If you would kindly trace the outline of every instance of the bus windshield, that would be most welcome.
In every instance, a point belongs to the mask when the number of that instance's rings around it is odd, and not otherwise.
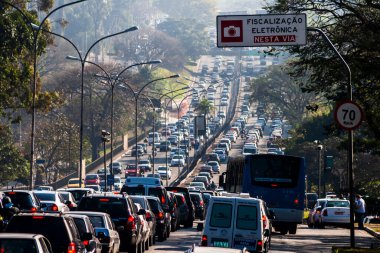
[[[298,182],[300,164],[299,159],[288,159],[284,160],[280,155],[279,157],[273,156],[272,159],[267,159],[263,157],[256,157],[256,159],[252,159],[250,164],[251,174],[251,181],[252,185],[264,186],[271,187],[287,187],[291,188],[296,186]]]

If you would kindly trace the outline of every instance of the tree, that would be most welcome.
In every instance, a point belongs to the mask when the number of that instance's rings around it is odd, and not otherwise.
[[[215,110],[213,109],[215,109],[213,105],[210,101],[206,99],[202,99],[199,103],[195,108],[194,110],[198,112],[198,115],[205,115],[205,116],[209,114]]]
[[[209,46],[209,37],[206,32],[206,26],[195,19],[183,19],[177,20],[169,18],[165,21],[159,24],[156,28],[163,32],[164,32],[170,36],[179,40],[181,44],[185,51],[185,55],[193,60],[199,59],[200,55],[206,54],[207,50]]]
[[[28,178],[28,167],[27,162],[22,156],[18,148],[13,145],[12,136],[10,131],[8,127],[0,124],[0,177],[2,182],[23,178]]]
[[[253,89],[252,98],[255,100],[263,102],[272,105],[272,109],[280,109],[293,124],[302,121],[307,105],[312,102],[319,101],[315,97],[313,93],[303,93],[299,87],[302,80],[301,78],[296,79],[289,76],[286,72],[286,67],[283,67],[276,65],[271,67],[266,74],[257,78],[252,81],[251,85]]]
[[[308,26],[322,29],[343,56],[350,66],[352,74],[353,96],[355,100],[361,104],[365,112],[370,134],[377,140],[377,145],[380,146],[380,102],[378,98],[380,94],[380,74],[378,67],[380,63],[379,48],[380,37],[378,32],[380,28],[380,6],[377,1],[344,1],[328,0],[324,1],[298,0],[287,1],[277,0],[267,9],[275,13],[289,13],[308,12]],[[310,73],[308,80],[301,87],[305,92],[312,91],[319,95],[324,96],[331,101],[335,101],[346,98],[346,87],[348,80],[348,75],[347,71],[340,61],[321,36],[315,33],[308,33],[308,45],[301,47],[291,47],[289,51],[298,57],[289,70],[292,76],[303,76],[306,72]]]

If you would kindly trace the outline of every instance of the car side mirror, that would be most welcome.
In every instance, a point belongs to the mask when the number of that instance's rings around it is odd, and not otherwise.
[[[264,232],[264,236],[266,237],[270,236],[270,230],[269,229],[265,229]]]

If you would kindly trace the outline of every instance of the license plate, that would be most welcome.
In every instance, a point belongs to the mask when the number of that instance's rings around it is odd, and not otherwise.
[[[229,244],[227,240],[223,239],[214,239],[213,238],[212,243],[214,247],[218,247],[229,248]]]
[[[243,247],[252,248],[256,247],[256,240],[253,240],[241,238],[235,238],[234,241],[234,247],[240,247],[238,248]]]

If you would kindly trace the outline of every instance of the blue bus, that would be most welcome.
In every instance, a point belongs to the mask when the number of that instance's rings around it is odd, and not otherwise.
[[[304,209],[305,187],[305,163],[304,158],[294,156],[271,154],[257,154],[255,155],[248,155],[244,157],[231,158],[228,163],[227,168],[224,186],[226,191],[238,193],[249,193],[251,197],[261,198],[266,202],[268,207],[274,211],[275,217],[273,224],[274,229],[282,234],[296,234],[297,229],[297,225],[302,223]]]

